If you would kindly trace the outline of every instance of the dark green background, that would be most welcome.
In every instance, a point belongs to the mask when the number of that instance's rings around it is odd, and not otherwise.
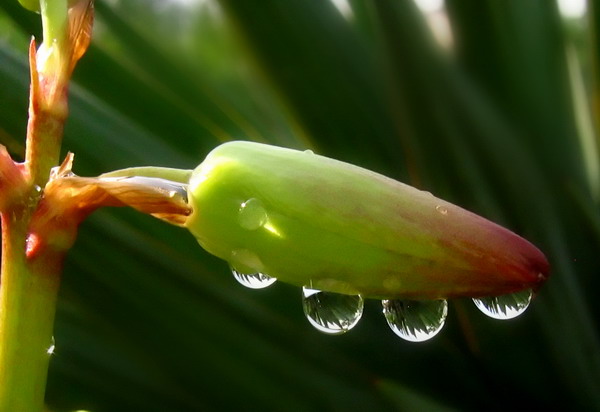
[[[509,322],[495,321],[478,312],[469,300],[452,301],[445,329],[434,340],[417,345],[400,340],[387,328],[379,302],[367,302],[362,322],[349,334],[336,338],[319,334],[303,317],[299,289],[281,284],[259,292],[246,289],[235,283],[225,263],[207,255],[187,232],[128,210],[101,210],[84,223],[66,264],[56,324],[56,353],[51,364],[46,402],[52,410],[131,411],[246,410],[415,410],[600,409],[599,276],[600,216],[598,212],[598,111],[590,104],[598,98],[597,8],[576,24],[562,22],[553,0],[447,0],[447,11],[454,33],[454,51],[441,51],[413,2],[401,0],[350,0],[352,18],[346,18],[324,0],[223,0],[182,9],[168,1],[98,1],[94,41],[75,71],[70,112],[63,148],[76,154],[74,172],[85,177],[128,166],[149,165],[192,168],[216,145],[230,139],[247,139],[303,149],[361,165],[422,188],[509,227],[538,245],[550,258],[553,274],[524,316]],[[0,2],[0,139],[17,159],[22,156],[27,113],[28,82],[26,52],[30,34],[40,37],[39,17],[20,8],[16,0]]]

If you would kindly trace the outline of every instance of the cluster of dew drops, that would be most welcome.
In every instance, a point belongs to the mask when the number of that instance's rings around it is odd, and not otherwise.
[[[425,301],[407,300],[382,300],[383,314],[389,326],[396,335],[405,340],[413,342],[422,342],[434,337],[444,325],[448,310],[447,301],[442,299]],[[317,290],[306,286],[302,288],[302,303],[304,312],[311,325],[321,332],[332,335],[339,335],[347,332],[357,325],[363,314],[364,300],[360,295],[348,295]],[[477,298],[472,299],[478,309],[486,315],[494,319],[507,320],[517,317],[526,310],[533,294],[529,288],[519,292],[495,297]],[[276,278],[261,273],[243,274],[232,268],[233,277],[243,286],[253,289],[261,289],[270,286],[276,282]]]
[[[383,314],[392,331],[401,338],[413,342],[422,342],[434,337],[443,328],[448,312],[447,300],[396,300],[382,300]],[[363,314],[364,300],[361,295],[348,295],[318,290],[305,285],[302,289],[302,303],[304,312],[311,325],[321,332],[332,335],[344,334],[357,325]],[[527,309],[532,296],[532,291],[527,289],[516,293],[493,297],[473,298],[476,307],[487,316],[497,319],[505,320],[517,317]],[[238,217],[240,225],[247,230],[255,230],[263,226],[268,220],[266,211],[258,199],[252,198],[241,204]],[[262,273],[243,274],[232,267],[233,275],[238,282],[251,289],[261,289],[270,286],[276,282],[276,278]],[[447,210],[439,205],[435,210],[445,215]]]

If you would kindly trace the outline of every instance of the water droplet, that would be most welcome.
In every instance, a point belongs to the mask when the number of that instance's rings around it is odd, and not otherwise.
[[[59,166],[55,166],[50,169],[50,180],[53,180],[58,177],[58,175],[60,168]]]
[[[49,347],[47,348],[46,353],[49,355],[53,355],[55,351],[55,340],[53,336],[52,335],[51,342],[51,343]]]
[[[519,292],[499,296],[474,299],[473,300],[478,309],[486,315],[495,319],[506,320],[514,318],[523,313],[528,307],[532,297],[532,292],[529,288]]]
[[[275,277],[271,277],[260,272],[248,274],[244,274],[232,268],[232,272],[235,278],[239,283],[248,288],[255,289],[262,289],[270,286],[275,283],[277,279]]]
[[[241,273],[247,274],[251,273],[264,272],[264,266],[261,260],[258,255],[250,250],[246,249],[235,249],[231,251],[229,262],[230,267]]]
[[[163,189],[166,190],[166,193],[169,198],[179,202],[185,203],[189,202],[188,201],[187,185],[179,184],[174,182],[169,186],[165,185]]]
[[[439,213],[443,215],[447,215],[448,213],[448,211],[446,207],[439,205],[438,206],[437,204],[436,209]]]
[[[238,216],[239,223],[244,229],[251,230],[255,230],[261,227],[267,222],[268,218],[267,213],[260,200],[255,198],[251,198],[240,205]]]
[[[304,150],[304,152],[305,154],[314,155],[314,152],[312,150],[308,149],[306,150]]]
[[[355,326],[363,315],[364,301],[360,295],[348,295],[322,291],[305,287],[303,287],[302,294],[303,298],[302,301],[304,313],[311,324],[318,330],[324,333],[334,335],[344,334]]]
[[[390,327],[395,334],[408,341],[415,342],[420,342],[425,341],[435,336],[443,328],[447,314],[448,308],[446,300],[417,301],[405,300],[382,300],[383,313]]]
[[[39,251],[39,250],[42,246],[42,241],[37,233],[28,234],[25,243],[25,249],[28,256],[29,258],[34,252]]]

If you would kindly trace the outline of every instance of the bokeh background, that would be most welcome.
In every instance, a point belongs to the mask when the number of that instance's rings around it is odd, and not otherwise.
[[[228,0],[98,0],[93,43],[75,71],[64,149],[76,153],[74,171],[83,177],[130,166],[148,165],[193,168],[219,143],[238,138],[304,149],[367,167],[436,194],[512,229],[542,248],[553,265],[552,276],[524,315],[512,321],[495,321],[478,312],[469,299],[451,301],[445,329],[432,340],[418,345],[400,340],[386,325],[379,302],[368,301],[360,324],[347,335],[331,337],[315,331],[303,316],[300,290],[281,283],[259,292],[243,288],[232,277],[225,263],[205,253],[187,232],[127,209],[100,210],[82,225],[77,243],[66,262],[55,329],[56,348],[50,370],[46,402],[52,411],[131,411],[276,410],[282,411],[583,409],[600,411],[600,342],[598,338],[600,276],[599,151],[599,2],[567,0],[571,7],[562,9],[552,0],[455,0],[420,2],[426,13],[410,0],[263,0],[259,2]],[[28,78],[26,51],[31,34],[41,38],[39,16],[21,9],[16,0],[0,2],[0,140],[16,158],[22,158],[27,114]]]

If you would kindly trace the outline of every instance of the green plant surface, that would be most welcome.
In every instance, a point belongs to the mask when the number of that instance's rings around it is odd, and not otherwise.
[[[588,165],[598,162],[598,131],[593,123],[591,145],[583,147],[579,119],[597,109],[597,45],[598,9],[590,11],[581,31],[592,40],[576,44],[585,93],[575,93],[565,47],[574,44],[552,1],[447,1],[448,17],[454,31],[454,51],[439,48],[423,18],[411,2],[349,1],[351,17],[344,16],[330,2],[301,0],[249,2],[226,0],[193,3],[97,0],[94,41],[74,72],[63,150],[75,152],[74,173],[88,177],[118,169],[149,165],[193,170],[216,145],[229,140],[250,140],[303,149],[362,166],[425,190],[509,228],[544,250],[552,266],[551,276],[525,314],[510,322],[497,321],[483,316],[468,299],[450,301],[446,327],[432,340],[418,345],[400,340],[388,329],[378,301],[366,301],[364,316],[356,328],[339,338],[320,334],[303,318],[300,288],[278,283],[262,292],[243,288],[232,277],[227,264],[203,251],[188,232],[130,210],[107,209],[95,213],[81,226],[77,242],[68,255],[56,315],[54,355],[51,360],[46,401],[52,411],[176,411],[242,409],[271,410],[465,410],[530,408],[563,409],[600,409],[600,359],[597,250],[600,242],[597,190]],[[0,140],[15,158],[22,158],[28,98],[27,40],[31,34],[41,35],[37,15],[22,9],[16,0],[0,2]]]
[[[205,250],[227,261],[237,271],[243,274],[263,273],[295,286],[360,296],[364,298],[430,300],[463,297],[482,297],[507,294],[525,289],[536,289],[545,281],[549,268],[548,262],[538,249],[513,233],[465,210],[435,197],[429,192],[419,190],[364,169],[305,151],[292,150],[251,142],[236,141],[217,146],[193,172],[188,187],[188,197],[192,212],[185,224]]]

